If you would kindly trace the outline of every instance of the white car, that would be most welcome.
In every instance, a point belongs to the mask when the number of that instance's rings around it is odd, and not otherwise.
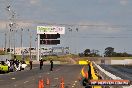
[[[21,64],[21,70],[24,70],[27,66],[28,65],[24,62],[26,61],[22,61]]]

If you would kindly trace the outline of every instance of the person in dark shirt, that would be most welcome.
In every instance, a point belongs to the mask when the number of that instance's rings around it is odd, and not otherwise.
[[[32,61],[30,60],[29,64],[30,62],[30,71],[32,68]]]
[[[53,60],[52,59],[50,60],[51,66],[50,71],[53,71]]]
[[[42,58],[40,61],[40,70],[42,70],[43,62]]]

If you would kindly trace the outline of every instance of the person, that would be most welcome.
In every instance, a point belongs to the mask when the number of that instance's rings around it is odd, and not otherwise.
[[[30,71],[32,68],[32,61],[30,60],[29,64],[30,62]]]
[[[50,60],[51,66],[50,71],[53,71],[53,60],[52,59]]]
[[[6,63],[8,66],[9,68],[10,66],[10,61],[6,59]]]
[[[42,58],[40,61],[40,70],[42,70],[43,62]]]

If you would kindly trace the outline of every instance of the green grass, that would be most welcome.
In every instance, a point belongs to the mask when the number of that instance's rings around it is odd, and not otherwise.
[[[59,61],[64,62],[70,61],[67,59],[71,58],[75,58],[79,56],[75,55],[68,54],[70,55],[58,56],[52,56],[42,57],[43,60],[51,60],[51,59],[55,61]]]

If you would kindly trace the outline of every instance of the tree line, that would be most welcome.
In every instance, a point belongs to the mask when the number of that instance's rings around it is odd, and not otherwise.
[[[115,52],[113,47],[107,47],[106,49],[105,47],[104,56],[105,57],[132,57],[132,54],[130,54],[126,52],[120,53],[122,52]],[[85,49],[83,53],[79,53],[79,56],[94,57],[103,57],[98,53],[101,51],[97,50],[93,49],[94,50],[86,49]]]

